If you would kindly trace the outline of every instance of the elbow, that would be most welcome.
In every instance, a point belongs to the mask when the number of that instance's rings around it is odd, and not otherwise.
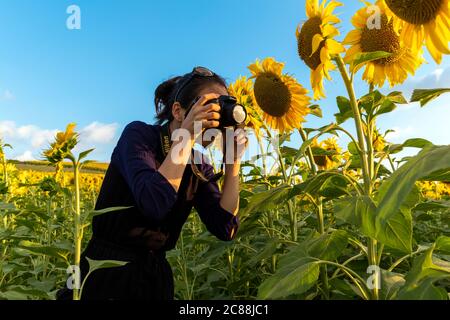
[[[176,193],[171,193],[164,190],[160,190],[157,188],[153,188],[149,189],[144,187],[140,190],[136,190],[135,194],[136,196],[136,202],[137,206],[141,212],[145,217],[153,222],[159,223],[165,220],[167,216],[172,209],[176,201],[177,197]]]

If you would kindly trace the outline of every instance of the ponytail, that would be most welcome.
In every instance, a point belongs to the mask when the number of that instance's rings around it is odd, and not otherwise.
[[[155,96],[154,100],[156,113],[157,123],[161,124],[167,120],[168,121],[173,120],[172,109],[173,102],[174,97],[173,97],[176,86],[178,81],[181,77],[178,76],[170,79],[162,83],[156,88],[155,92]]]

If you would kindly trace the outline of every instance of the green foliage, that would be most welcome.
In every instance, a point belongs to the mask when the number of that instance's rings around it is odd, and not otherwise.
[[[411,98],[411,102],[420,102],[421,106],[423,107],[430,102],[435,99],[442,95],[442,94],[450,92],[450,88],[446,88],[444,89],[418,89],[414,90],[414,91]]]

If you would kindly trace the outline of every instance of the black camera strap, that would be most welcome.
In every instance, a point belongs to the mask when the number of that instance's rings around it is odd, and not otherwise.
[[[172,145],[171,135],[170,133],[169,122],[161,126],[161,130],[160,135],[162,156],[161,164],[167,156],[169,152]],[[191,159],[191,167],[193,174],[203,182],[216,181],[220,179],[223,175],[223,163],[220,172],[216,174],[210,179],[206,178],[202,172],[201,172],[197,166],[192,160],[194,157],[194,150],[192,150]]]

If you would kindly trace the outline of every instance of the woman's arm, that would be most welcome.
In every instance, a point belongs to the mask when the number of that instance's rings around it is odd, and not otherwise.
[[[225,165],[225,171],[224,180],[221,199],[220,202],[221,207],[234,215],[237,215],[239,206],[239,182],[240,162],[238,163]]]
[[[218,94],[206,94],[199,99],[194,105],[182,123],[180,128],[174,133],[176,137],[171,137],[175,140],[166,158],[158,170],[169,182],[176,191],[178,191],[186,165],[188,161],[194,144],[198,135],[203,131],[195,132],[195,122],[201,122],[203,130],[204,129],[214,128],[220,125],[217,120],[220,118],[220,106],[216,104],[211,104],[203,105],[209,100],[217,98]]]
[[[214,174],[212,166],[206,165],[203,173],[209,181],[200,183],[194,197],[194,206],[198,213],[203,223],[211,234],[212,234],[222,241],[229,241],[233,239],[239,226],[239,220],[237,216],[229,211],[222,207],[221,202],[223,195],[220,191],[216,181],[212,180]]]
[[[225,166],[225,172],[224,181],[221,200],[220,203],[223,208],[228,211],[234,215],[238,214],[239,202],[239,176],[241,163],[241,159],[246,149],[248,140],[244,130],[240,130],[234,139],[233,145],[230,145],[228,149],[232,147],[234,148],[233,159],[234,159],[232,164],[226,163]],[[223,159],[227,159],[226,155]],[[224,148],[226,153],[227,148]]]
[[[239,175],[241,160],[243,154],[246,148],[247,143],[247,139],[243,131],[235,139],[235,143],[234,163],[226,165],[226,170],[224,178],[224,183],[222,192],[220,192],[216,181],[210,181],[200,184],[194,199],[194,205],[202,221],[211,233],[221,240],[226,241],[230,241],[235,237],[239,224],[239,220],[237,216],[239,205]],[[211,166],[206,166],[205,178],[210,179],[214,176],[213,169]]]
[[[133,122],[126,127],[123,132],[113,153],[111,164],[117,168],[131,192],[137,207],[147,219],[153,222],[158,222],[164,219],[166,215],[172,208],[177,198],[177,192],[164,176],[157,171],[156,151],[154,146],[158,146],[160,137],[156,131],[148,127],[145,123],[139,122]]]

